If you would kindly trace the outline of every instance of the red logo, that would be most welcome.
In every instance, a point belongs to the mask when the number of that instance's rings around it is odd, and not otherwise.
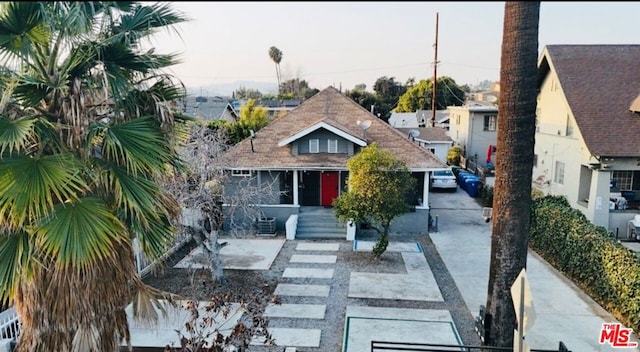
[[[618,348],[637,347],[639,343],[635,342],[631,342],[630,339],[632,335],[633,330],[629,328],[625,328],[619,323],[603,323],[599,341],[600,344],[608,343],[612,345],[613,347]]]

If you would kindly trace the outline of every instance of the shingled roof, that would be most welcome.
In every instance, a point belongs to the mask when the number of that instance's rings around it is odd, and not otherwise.
[[[577,126],[591,155],[602,156],[635,157],[640,156],[640,144],[637,140],[640,136],[640,114],[629,111],[631,104],[640,93],[640,45],[548,45],[544,49],[538,65],[539,86],[551,69],[555,70],[561,87],[576,120]]]
[[[254,139],[248,138],[238,143],[225,153],[224,157],[227,167],[237,169],[271,170],[296,169],[311,169],[320,170],[325,169],[346,170],[346,163],[349,158],[348,154],[339,154],[325,153],[292,155],[291,144],[278,146],[279,142],[287,139],[306,129],[318,124],[323,123],[359,139],[366,140],[368,144],[375,142],[383,149],[387,150],[404,162],[410,170],[429,170],[446,166],[431,153],[408,140],[405,135],[378,118],[333,87],[328,87],[284,115],[276,118],[256,133]],[[356,122],[371,120],[371,125],[364,134]]]

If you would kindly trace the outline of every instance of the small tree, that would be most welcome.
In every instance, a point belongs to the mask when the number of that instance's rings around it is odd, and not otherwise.
[[[456,166],[460,164],[460,159],[462,155],[463,151],[461,147],[459,146],[453,146],[448,150],[447,157],[447,164],[452,165],[456,165]]]
[[[378,233],[380,237],[373,250],[374,258],[379,259],[388,246],[388,237],[391,221],[396,217],[408,211],[410,207],[406,200],[409,192],[414,188],[415,180],[402,161],[396,158],[386,150],[380,149],[376,143],[372,143],[348,161],[347,166],[349,171],[348,184],[348,191],[335,199],[333,203],[337,217],[342,221],[368,221]]]

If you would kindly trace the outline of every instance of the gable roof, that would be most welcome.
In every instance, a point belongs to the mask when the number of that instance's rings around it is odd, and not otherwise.
[[[387,150],[404,162],[410,170],[427,170],[446,166],[430,152],[407,140],[405,135],[378,118],[333,87],[328,87],[307,100],[283,116],[277,117],[255,134],[255,139],[248,138],[231,147],[223,156],[228,168],[265,170],[272,169],[327,169],[346,170],[346,164],[350,156],[342,153],[325,153],[292,155],[290,142],[321,127],[334,132],[340,131],[343,136],[350,136],[350,141],[365,141],[369,144],[375,142],[383,149]],[[358,125],[358,121],[372,121],[365,133]]]
[[[640,135],[640,115],[630,111],[630,106],[640,92],[640,45],[549,45],[544,48],[538,64],[538,87],[551,70],[555,71],[558,77],[560,86],[574,115],[577,126],[591,155],[604,156],[635,157],[640,155],[640,143],[636,142]]]

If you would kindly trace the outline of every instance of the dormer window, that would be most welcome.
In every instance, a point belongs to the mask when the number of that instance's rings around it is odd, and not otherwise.
[[[319,153],[319,139],[310,139],[309,142],[309,153]]]

